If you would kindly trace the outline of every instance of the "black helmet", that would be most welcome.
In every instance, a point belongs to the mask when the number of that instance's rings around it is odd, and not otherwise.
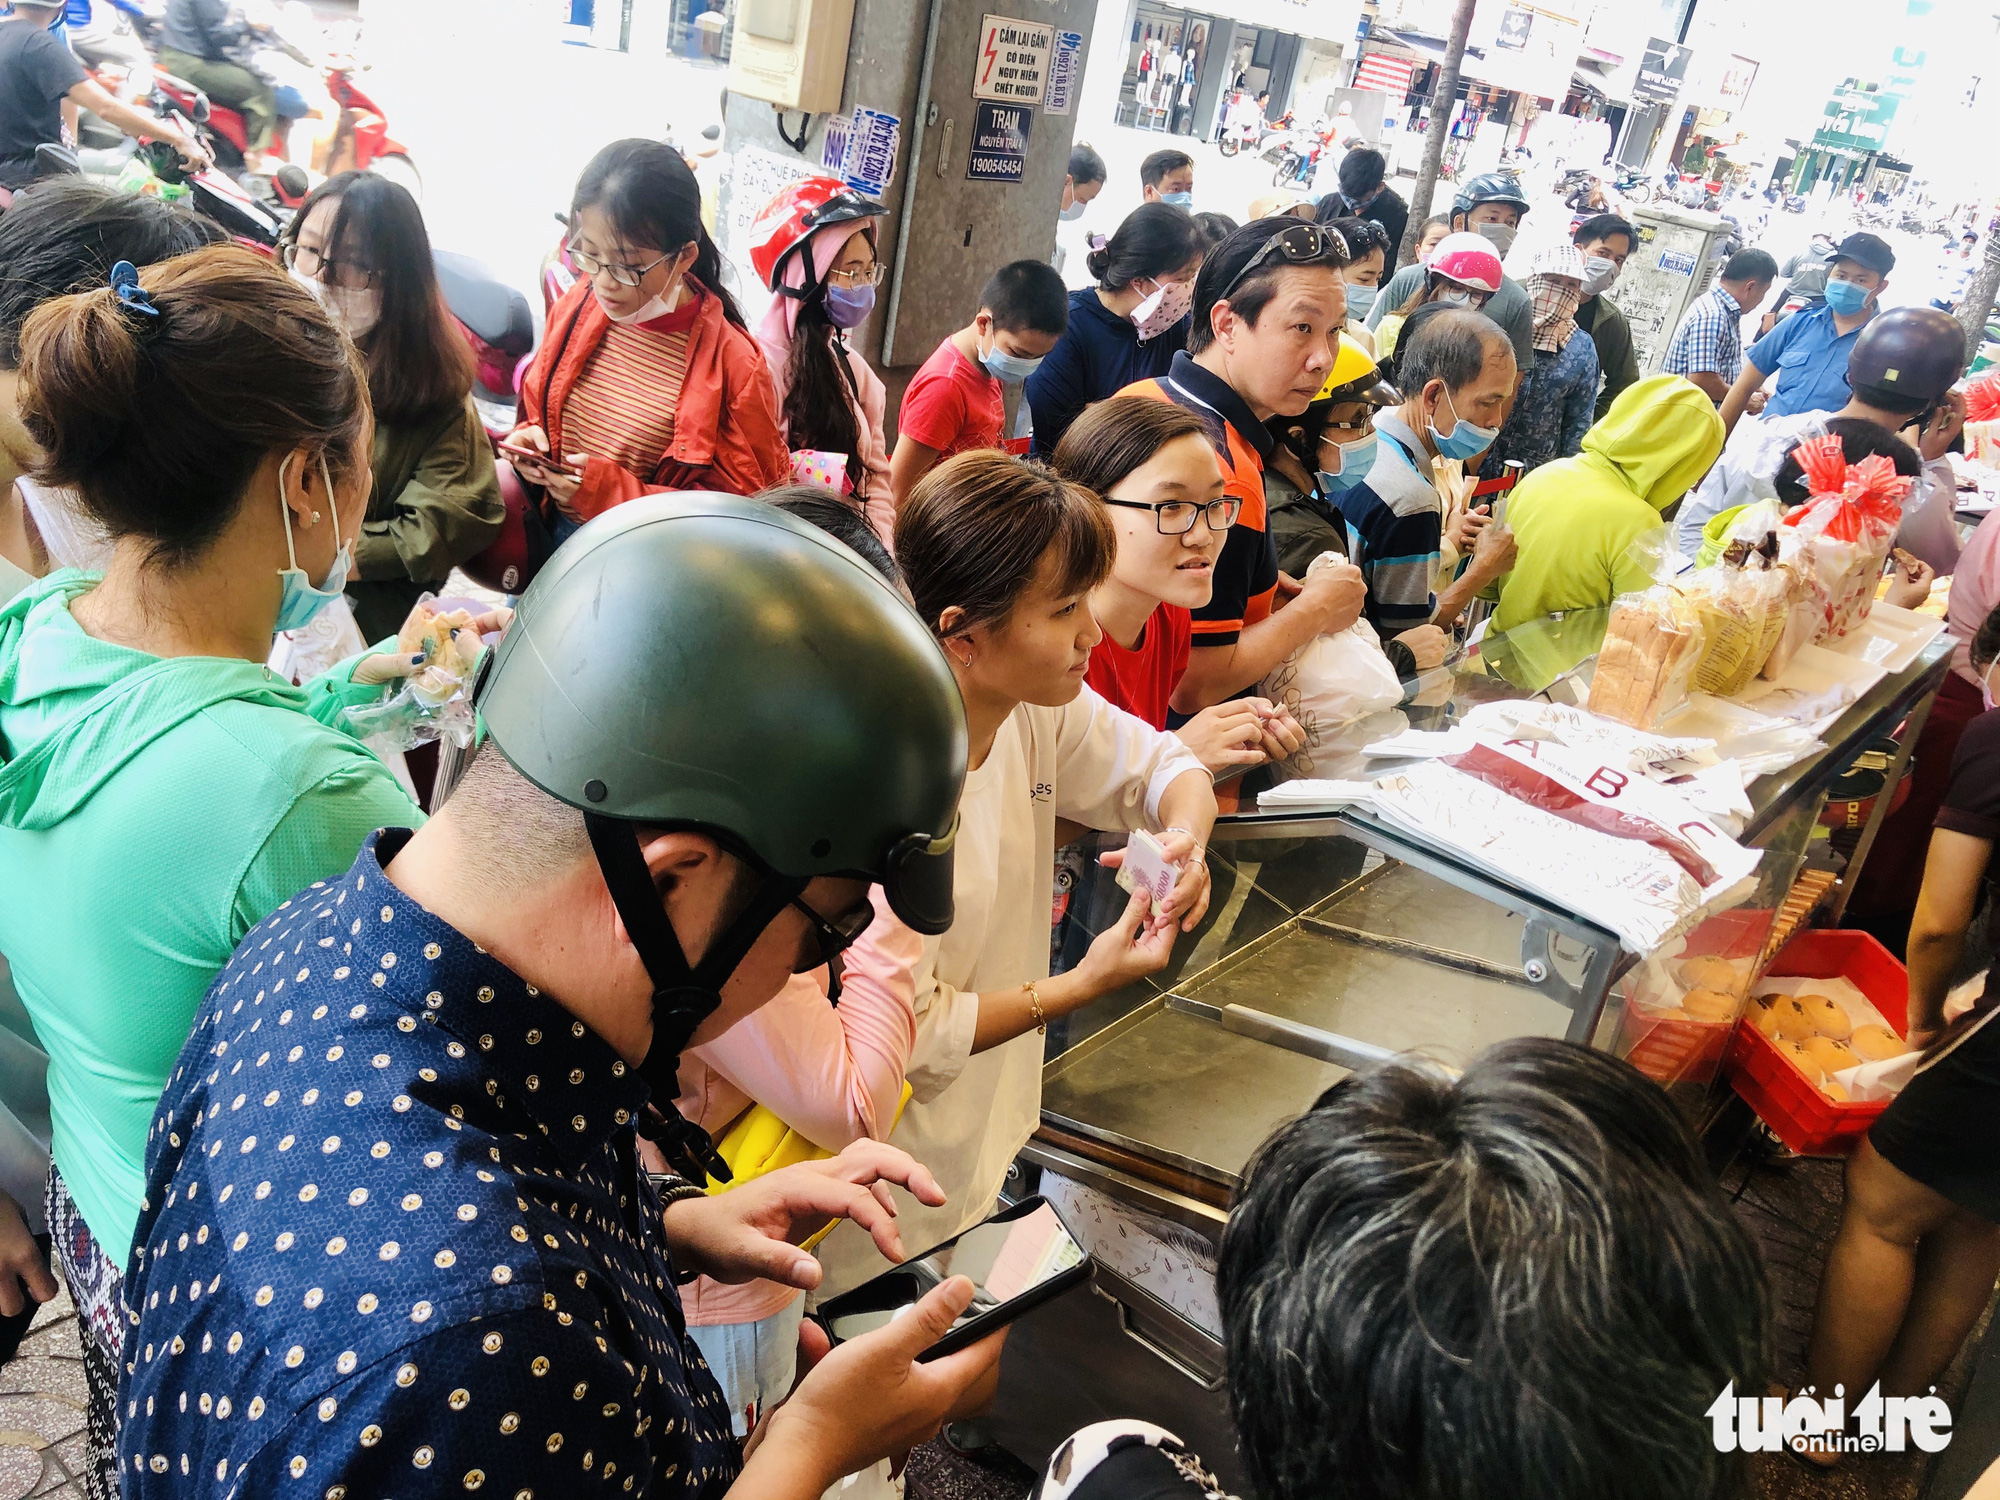
[[[969,746],[961,698],[942,651],[913,610],[869,565],[828,535],[764,502],[719,494],[683,493],[630,500],[587,524],[537,575],[477,685],[476,704],[491,740],[526,780],[582,812],[609,891],[655,986],[653,1043],[641,1068],[671,1129],[679,1051],[720,1000],[720,989],[769,922],[817,876],[846,874],[882,885],[897,916],[922,934],[941,934],[952,922],[952,847]],[[695,967],[688,964],[640,854],[635,825],[695,828],[713,836],[760,877],[758,893]],[[699,1131],[679,1145],[707,1148]]]
[[[1454,217],[1465,214],[1479,204],[1495,202],[1512,204],[1525,216],[1530,206],[1517,179],[1508,173],[1490,172],[1477,175],[1461,186],[1453,200],[1452,211]]]
[[[1847,370],[1849,386],[1927,404],[1942,400],[1964,370],[1966,337],[1958,320],[1938,309],[1922,307],[1903,307],[1876,314],[1862,329],[1850,354]]]

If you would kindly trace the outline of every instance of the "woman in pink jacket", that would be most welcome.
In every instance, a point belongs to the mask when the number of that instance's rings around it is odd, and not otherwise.
[[[800,456],[808,452],[837,455],[832,484],[859,506],[885,547],[891,544],[894,510],[884,429],[886,392],[882,381],[853,347],[849,336],[871,313],[883,271],[878,258],[876,221],[888,213],[884,205],[850,191],[837,179],[815,176],[787,186],[761,212],[750,231],[753,264],[774,296],[756,331],[779,399],[781,423],[798,478],[810,477]]]
[[[797,1133],[831,1154],[863,1138],[885,1140],[896,1122],[915,1036],[915,973],[924,953],[924,939],[893,917],[886,895],[870,892],[877,917],[843,956],[837,1007],[831,1003],[829,969],[795,976],[777,998],[716,1040],[685,1053],[680,1064],[678,1109],[717,1140],[752,1106],[761,1104]],[[769,1280],[726,1286],[703,1276],[680,1294],[689,1329],[728,1401],[740,1437],[792,1389],[804,1294]],[[896,583],[896,567],[862,518],[846,502],[822,489],[802,488],[767,492],[763,498],[828,531]]]

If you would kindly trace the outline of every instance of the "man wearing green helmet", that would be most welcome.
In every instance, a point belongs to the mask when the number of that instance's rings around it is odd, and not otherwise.
[[[1460,186],[1452,201],[1450,227],[1453,233],[1468,232],[1484,236],[1504,262],[1529,206],[1517,179],[1505,172],[1480,173]],[[1516,281],[1503,275],[1499,289],[1481,309],[1507,332],[1513,346],[1518,370],[1530,370],[1534,363],[1533,307],[1527,293]],[[1378,328],[1385,317],[1401,308],[1424,281],[1426,268],[1420,263],[1403,267],[1379,293],[1368,321],[1369,329]]]
[[[819,1267],[797,1242],[832,1217],[853,1217],[892,1258],[903,1252],[883,1182],[941,1204],[931,1173],[894,1147],[866,1141],[831,1159],[766,1174],[710,1199],[696,1185],[711,1152],[672,1107],[678,1053],[715,1037],[852,942],[870,920],[870,885],[919,933],[941,934],[952,922],[951,848],[968,752],[963,706],[944,658],[916,615],[864,562],[819,531],[755,500],[687,494],[643,498],[593,521],[544,568],[482,672],[477,699],[489,736],[446,805],[421,831],[380,830],[345,876],[305,891],[247,937],[205,1004],[157,1116],[128,1305],[140,1309],[120,1458],[128,1494],[176,1494],[197,1471],[234,1493],[371,1494],[406,1487],[559,1495],[596,1482],[630,1495],[812,1497],[852,1471],[918,1443],[991,1389],[997,1340],[921,1365],[913,1361],[970,1302],[970,1283],[947,1282],[891,1327],[841,1346],[779,1408],[746,1467],[672,1286],[694,1274],[817,1286]],[[635,1130],[658,1139],[679,1173],[645,1173]],[[202,1390],[197,1417],[178,1393]]]

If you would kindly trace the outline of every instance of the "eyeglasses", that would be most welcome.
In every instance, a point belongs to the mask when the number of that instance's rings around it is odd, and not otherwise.
[[[1178,501],[1155,504],[1106,498],[1103,503],[1112,506],[1153,511],[1159,534],[1172,536],[1184,534],[1192,530],[1198,515],[1205,512],[1209,530],[1218,532],[1224,531],[1234,524],[1244,503],[1240,498],[1226,497],[1205,503]]]
[[[874,920],[875,913],[871,902],[864,898],[858,907],[836,918],[827,918],[794,896],[789,904],[808,917],[812,925],[815,938],[814,953],[802,959],[794,969],[794,973],[808,973],[830,962],[854,943]]]
[[[885,275],[885,268],[878,263],[868,268],[858,270],[834,269],[828,272],[828,280],[849,288],[857,288],[864,285],[879,286]]]
[[[1268,238],[1227,284],[1215,300],[1223,301],[1262,264],[1276,256],[1291,265],[1306,265],[1330,262],[1345,264],[1352,257],[1343,235],[1329,227],[1316,224],[1298,223]]]
[[[378,273],[371,268],[346,261],[336,261],[317,248],[286,240],[280,247],[281,260],[287,269],[298,271],[300,275],[334,285],[362,288],[372,285]]]
[[[637,288],[645,276],[660,265],[676,258],[678,251],[663,254],[643,268],[611,263],[582,251],[574,240],[564,246],[571,261],[585,277],[594,277],[601,273],[608,273],[616,284],[629,288]]]

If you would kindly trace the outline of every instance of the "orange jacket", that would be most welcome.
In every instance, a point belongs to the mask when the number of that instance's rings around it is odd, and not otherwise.
[[[790,460],[764,355],[753,336],[725,319],[719,297],[705,293],[689,339],[686,374],[676,409],[673,442],[649,475],[639,475],[606,458],[590,456],[569,509],[584,520],[642,494],[674,490],[708,490],[747,495],[788,480]],[[564,452],[563,413],[570,392],[611,324],[584,281],[579,282],[552,308],[541,347],[521,382],[519,425],[542,425],[554,453]]]

